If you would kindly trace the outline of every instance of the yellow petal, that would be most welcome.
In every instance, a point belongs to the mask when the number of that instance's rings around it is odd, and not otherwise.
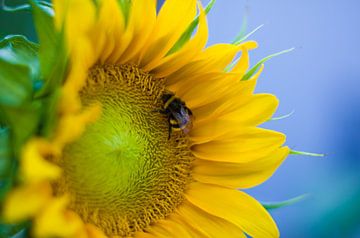
[[[236,126],[256,126],[269,120],[276,110],[278,106],[279,101],[274,95],[270,94],[255,94],[249,102],[244,105],[240,107],[227,108],[223,113],[223,117],[222,115],[221,118],[230,122],[234,122]]]
[[[157,76],[158,78],[165,77],[174,72],[191,61],[205,46],[207,41],[208,35],[208,30],[205,13],[200,4],[199,6],[200,10],[198,30],[194,37],[187,42],[183,47],[176,52],[168,56],[161,59],[157,65],[150,65],[144,68]]]
[[[62,118],[59,123],[58,130],[59,130],[55,137],[54,142],[61,148],[66,144],[72,142],[82,134],[85,129],[87,124],[92,122],[96,120],[100,114],[101,110],[100,105],[94,105],[82,112],[83,113],[72,115],[74,114],[67,115]]]
[[[227,74],[223,73],[218,73],[213,76],[208,75],[209,78],[205,80],[197,80],[194,78],[193,82],[189,82],[186,86],[185,84],[181,85],[181,88],[174,90],[179,97],[186,102],[186,105],[190,108],[197,108],[210,103],[217,101],[222,97],[232,98],[228,93],[232,86],[237,86],[233,80],[234,75]],[[208,96],[211,95],[211,97]]]
[[[219,117],[229,108],[240,107],[244,103],[251,99],[254,90],[256,85],[256,79],[254,80],[250,80],[237,82],[231,84],[229,83],[230,87],[227,87],[227,92],[220,97],[213,101],[210,99],[208,103],[204,105],[200,104],[196,108],[196,105],[192,105],[191,109],[196,118],[196,123],[201,123],[205,121],[213,120]],[[208,96],[205,98],[209,98]]]
[[[125,31],[132,31],[132,39],[130,43],[124,52],[119,59],[117,63],[122,64],[130,62],[131,63],[137,63],[137,59],[140,57],[139,52],[144,46],[144,45],[148,40],[149,36],[153,30],[156,20],[156,0],[145,0],[147,1],[139,0],[133,0],[131,4],[130,12],[128,22],[128,27]]]
[[[235,130],[238,131],[248,127],[254,127],[268,120],[276,110],[278,103],[278,101],[275,96],[268,94],[257,94],[252,97],[253,98],[247,99],[245,97],[243,101],[238,102],[238,108],[231,104],[229,108],[222,109],[223,115],[217,112],[207,115],[207,120],[204,120],[194,109],[194,126],[189,135],[194,144],[203,143],[218,137],[225,135],[231,131]]]
[[[103,64],[109,60],[111,63],[115,63],[118,59],[129,43],[132,35],[130,31],[125,31],[125,19],[120,6],[117,0],[108,0],[100,2],[100,8],[99,17],[96,28],[94,28],[93,36],[95,44],[98,37],[98,34],[104,34],[105,40],[102,48],[98,47],[94,44],[94,47],[99,49],[100,62]]]
[[[219,98],[213,97],[217,100],[210,100],[204,105],[206,103],[199,103],[191,105],[192,107],[193,113],[197,115],[197,122],[201,121],[208,120],[215,117],[215,118],[227,113],[229,111],[239,108],[246,102],[251,99],[248,97],[253,94],[258,79],[263,69],[264,65],[262,65],[256,74],[252,76],[249,80],[243,81],[239,81],[242,77],[247,67],[243,68],[236,66],[231,72],[226,74],[228,76],[223,79],[227,85],[223,85],[221,88],[226,93],[220,94],[220,87],[215,95],[219,94],[223,96]],[[212,90],[212,86],[208,87],[204,85],[204,89],[197,92],[196,91],[190,96],[195,97],[201,97],[195,95],[202,95],[202,98],[209,98],[204,94],[209,93],[208,95],[213,95],[215,94],[208,89]],[[237,63],[240,64],[242,59]],[[243,47],[244,51],[247,48]],[[233,82],[229,81],[232,80]]]
[[[3,206],[3,216],[6,222],[13,223],[19,222],[34,216],[36,214],[43,208],[50,199],[52,191],[49,183],[45,182],[35,184],[27,185],[13,189],[7,196]]]
[[[232,127],[229,125],[227,133],[217,137],[216,139],[205,143],[193,145],[191,149],[194,155],[199,158],[206,160],[237,163],[244,163],[264,156],[274,151],[284,144],[286,138],[284,134],[275,131],[259,128],[252,127],[250,128],[240,128]]]
[[[156,236],[152,234],[145,232],[136,232],[134,236],[136,238],[156,238]],[[157,238],[159,238],[158,236]]]
[[[59,177],[61,173],[61,169],[54,164],[45,160],[42,147],[47,146],[52,147],[44,141],[37,139],[33,139],[26,143],[24,147],[23,147],[21,159],[20,173],[22,177],[26,183],[34,183],[49,180],[53,180]]]
[[[107,237],[99,228],[92,224],[87,224],[86,223],[85,228],[87,232],[88,238],[107,238]]]
[[[95,7],[93,1],[85,0],[54,0],[53,2],[55,14],[55,23],[59,31],[65,26],[66,37],[67,41],[66,41],[70,51],[77,48],[78,44],[77,40],[84,37],[90,30],[94,24],[96,15]]]
[[[59,197],[61,198],[56,198],[49,202],[42,212],[35,218],[33,228],[33,232],[35,237],[80,237],[75,235],[81,231],[85,229],[83,224],[80,218],[73,212],[67,211],[66,207],[68,203],[68,197]]]
[[[182,205],[180,205],[176,211],[183,222],[185,222],[190,226],[191,226],[195,229],[199,230],[205,237],[212,238],[220,238],[218,237],[227,238],[232,238],[236,237],[241,238],[241,237],[246,238],[245,234],[243,232],[240,228],[233,224],[225,220],[218,217],[212,215],[196,207],[189,203],[190,202],[185,201]]]
[[[93,55],[93,48],[88,40],[84,39],[78,39],[79,44],[77,45],[76,49],[72,52],[70,61],[71,65],[70,68],[69,73],[64,83],[62,90],[62,95],[60,103],[60,112],[71,113],[77,112],[81,108],[81,104],[79,95],[79,91],[84,87],[87,76],[89,67],[94,64],[96,59]]]
[[[194,18],[196,13],[196,0],[190,0],[186,1],[180,0],[168,0],[164,2],[164,3],[158,15],[154,28],[154,30],[148,39],[147,44],[143,48],[139,65],[143,68],[150,67],[146,65],[156,64],[159,60],[165,56],[167,52],[171,49]]]
[[[244,192],[206,184],[196,183],[192,183],[189,188],[185,196],[192,204],[213,215],[228,221],[241,228],[244,232],[252,237],[261,238],[279,238],[279,232],[275,223],[271,217],[261,204]]]
[[[151,234],[152,234],[157,237],[161,237],[184,238],[188,238],[197,237],[201,238],[201,234],[179,221],[176,215],[177,214],[173,214],[162,220],[159,220],[155,223],[147,228],[145,229]]]
[[[197,57],[194,60],[167,77],[166,85],[171,85],[180,82],[185,79],[188,79],[195,76],[200,75],[206,74],[210,72],[224,72],[225,66],[229,65],[239,51],[240,51],[245,47],[251,47],[257,43],[250,41],[238,46],[231,44],[218,44],[211,46],[207,48]]]
[[[229,97],[227,98],[228,102],[224,103],[223,104],[220,100],[221,105],[214,110],[213,115],[225,115],[230,112],[236,111],[237,109],[242,108],[243,105],[249,102],[251,103],[252,102],[248,100],[258,100],[262,99],[264,100],[267,96],[267,99],[270,103],[271,101],[276,104],[275,109],[277,108],[278,101],[277,101],[276,97],[274,101],[274,95],[264,94],[256,94],[252,96],[254,98],[248,98],[248,93],[254,91],[258,77],[259,77],[263,69],[264,65],[262,65],[258,72],[249,79],[251,81],[247,84],[242,84],[242,86],[246,86],[245,90],[239,90],[235,87],[232,88],[235,90],[229,90]],[[238,94],[237,96],[236,94],[237,90],[242,92]],[[246,83],[246,81],[241,81],[238,83]],[[231,100],[228,99],[230,96]]]
[[[207,161],[199,159],[194,161],[193,174],[194,179],[201,182],[236,188],[244,189],[253,187],[258,185],[269,179],[286,158],[289,152],[288,147],[284,147],[278,149],[270,154],[267,155],[256,160],[242,163],[228,163],[213,161]]]
[[[241,75],[240,78],[242,78],[243,74],[244,76],[247,70],[248,70],[250,65],[249,52],[248,53],[249,49],[248,47],[242,47],[242,54],[238,62],[231,71],[231,72],[235,72],[240,74]]]

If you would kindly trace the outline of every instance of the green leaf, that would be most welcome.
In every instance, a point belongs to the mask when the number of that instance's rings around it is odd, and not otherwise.
[[[9,131],[7,128],[3,128],[1,129],[0,130],[0,179],[6,177],[11,166],[11,151],[10,138]]]
[[[10,134],[8,129],[7,128],[3,128],[1,129],[0,130],[0,202],[3,201],[3,200],[5,196],[12,186],[14,182],[15,160],[12,159],[12,149],[10,141]]]
[[[7,6],[5,2],[5,0],[2,0],[1,3],[1,9],[7,12],[15,12],[26,11],[30,11],[32,9],[30,4],[25,4],[14,6]],[[41,6],[45,8],[51,9],[52,8],[52,4],[48,2],[44,1],[38,1]]]
[[[259,62],[245,74],[241,80],[245,81],[246,80],[250,79],[256,72],[260,67],[262,64],[274,57],[290,52],[293,50],[294,50],[294,48],[290,48],[290,49],[285,50],[268,56],[259,61]]]
[[[35,43],[28,40],[25,36],[19,35],[9,35],[4,38],[0,43],[0,58],[9,63],[16,65],[21,65],[29,67],[31,72],[31,77],[34,78],[38,75],[38,68],[39,64],[37,56],[38,52],[38,45]]]
[[[9,35],[0,41],[0,69],[1,67],[0,76],[0,104],[15,106],[20,104],[31,96],[33,91],[33,84],[32,82],[36,77],[38,73],[38,60],[37,55],[38,49],[38,45],[26,39],[26,37],[19,35]]]
[[[309,196],[308,194],[305,194],[298,196],[294,198],[279,202],[269,202],[261,203],[265,209],[269,210],[274,209],[283,208],[281,207],[289,206],[304,200],[305,199]]]
[[[0,223],[0,238],[23,238],[30,237],[28,233],[28,229],[26,229],[30,226],[30,222],[22,222],[24,223],[14,224],[10,224]]]
[[[199,16],[197,16],[191,23],[188,27],[186,31],[183,33],[179,39],[170,50],[167,54],[168,55],[169,55],[181,49],[184,44],[189,41],[194,31],[198,25],[199,23]],[[205,13],[208,14],[214,5],[216,1],[217,0],[211,0],[208,4],[205,9]]]
[[[18,158],[20,151],[21,147],[27,139],[29,139],[32,135],[36,134],[38,130],[41,112],[41,101],[35,101],[33,102],[29,102],[17,107],[7,107],[3,106],[0,108],[4,114],[11,133],[11,143],[14,150],[14,156]]]
[[[316,157],[322,157],[326,156],[324,154],[314,153],[306,152],[302,151],[290,150],[290,154],[297,155],[309,156]]]
[[[51,93],[53,89],[59,86],[63,81],[68,59],[67,48],[66,50],[65,42],[64,29],[60,32],[57,31],[54,24],[53,11],[49,11],[43,7],[39,2],[35,0],[31,0],[30,3],[32,7],[32,11],[37,33],[40,42],[39,55],[40,64],[41,78],[44,81],[38,85],[42,86],[40,90],[37,92],[36,97],[40,97],[45,96]]]
[[[12,64],[7,62],[2,58],[0,52],[0,104],[5,105],[12,106],[16,106],[21,105],[24,101],[28,100],[32,92],[32,83],[30,77],[30,70],[27,66]]]

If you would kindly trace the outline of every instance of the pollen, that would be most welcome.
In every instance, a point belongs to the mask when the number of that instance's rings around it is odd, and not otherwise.
[[[59,164],[64,170],[63,175],[53,186],[57,195],[70,194],[70,208],[80,215],[84,222],[94,224],[108,235],[132,236],[136,231],[142,231],[154,221],[167,217],[182,202],[187,185],[191,182],[191,167],[193,159],[188,138],[182,131],[175,131],[169,140],[168,134],[169,124],[166,116],[158,111],[164,107],[161,98],[165,91],[163,79],[154,78],[149,74],[132,65],[97,65],[89,70],[86,86],[82,90],[80,95],[84,106],[89,106],[95,103],[100,103],[102,107],[102,113],[99,119],[94,123],[89,125],[81,138],[67,146],[64,151],[64,155]]]

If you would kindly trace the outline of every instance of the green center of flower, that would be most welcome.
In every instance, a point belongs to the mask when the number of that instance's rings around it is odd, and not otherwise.
[[[89,73],[87,84],[81,92],[81,97],[84,105],[90,105],[95,102],[100,102],[102,106],[102,113],[99,119],[88,127],[80,139],[65,148],[64,155],[61,165],[64,170],[64,176],[55,187],[58,194],[70,194],[71,200],[70,208],[77,212],[85,222],[94,224],[100,228],[108,235],[131,236],[134,232],[144,230],[150,223],[167,216],[182,202],[185,188],[191,178],[190,174],[192,157],[187,137],[180,131],[173,131],[170,138],[168,132],[169,127],[167,116],[158,111],[164,106],[160,96],[164,93],[164,84],[162,79],[156,79],[134,66],[124,65],[120,66],[105,65],[92,68]]]

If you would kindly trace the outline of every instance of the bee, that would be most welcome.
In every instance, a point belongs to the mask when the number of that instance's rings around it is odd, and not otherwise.
[[[180,98],[176,97],[174,93],[170,92],[167,92],[163,94],[161,98],[163,102],[164,103],[163,108],[160,112],[166,115],[168,119],[169,127],[169,134],[168,139],[170,139],[171,134],[172,130],[181,130],[185,133],[189,132],[192,126],[192,123],[193,115],[191,111]]]

